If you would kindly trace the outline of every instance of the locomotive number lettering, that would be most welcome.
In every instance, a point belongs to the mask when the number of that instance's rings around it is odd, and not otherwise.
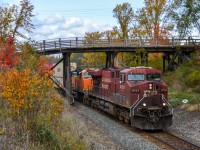
[[[107,78],[102,78],[102,81],[105,82],[111,83],[111,79]]]
[[[120,89],[125,89],[125,86],[124,85],[120,85]]]
[[[102,84],[102,88],[107,89],[108,89],[108,85]]]

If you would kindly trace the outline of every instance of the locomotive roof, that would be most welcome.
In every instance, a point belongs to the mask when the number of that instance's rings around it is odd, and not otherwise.
[[[161,75],[161,71],[158,70],[154,68],[150,67],[130,67],[132,68],[128,68],[121,71],[121,73],[132,73],[145,74],[156,73],[160,73]]]

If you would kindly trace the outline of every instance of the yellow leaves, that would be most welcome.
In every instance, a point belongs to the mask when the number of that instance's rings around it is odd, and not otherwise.
[[[2,93],[0,93],[0,97],[2,97],[6,99],[7,104],[12,111],[14,113],[18,113],[21,111],[31,110],[33,108],[38,107],[38,105],[32,105],[34,104],[38,104],[38,102],[42,100],[45,94],[47,94],[48,90],[52,85],[52,83],[50,80],[42,78],[39,74],[35,73],[36,74],[31,73],[31,70],[28,68],[25,69],[20,71],[16,69],[13,69],[9,71],[4,74],[0,74],[0,79],[4,79],[1,82]]]

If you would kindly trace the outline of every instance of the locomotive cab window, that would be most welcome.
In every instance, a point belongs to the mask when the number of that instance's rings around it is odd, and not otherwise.
[[[111,77],[114,78],[114,72],[111,72]]]
[[[144,74],[128,74],[128,81],[143,81],[145,78]]]
[[[116,78],[119,78],[119,71],[116,71]]]
[[[71,72],[71,77],[77,77],[77,72],[73,71],[75,72]]]
[[[148,79],[146,80],[151,80],[160,81],[161,79],[161,74],[147,74],[146,78]]]
[[[125,81],[125,74],[121,74],[120,79],[120,84],[123,84]]]
[[[87,72],[84,73],[84,78],[91,78],[91,75],[87,74],[89,73]]]

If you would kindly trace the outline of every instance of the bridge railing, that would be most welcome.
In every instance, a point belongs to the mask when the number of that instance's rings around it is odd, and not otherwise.
[[[176,38],[166,39],[158,39],[160,38],[154,39],[147,39],[149,38],[143,39],[138,39],[140,38],[132,39],[92,39],[86,40],[88,39],[81,38],[75,37],[77,38],[70,38],[64,39],[58,38],[60,39],[46,40],[40,41],[33,44],[33,48],[34,47],[39,51],[46,51],[50,50],[72,48],[82,48],[103,47],[149,47],[168,46],[172,46],[170,47],[179,46],[193,46],[200,45],[200,38],[196,39],[189,38],[181,39]]]

